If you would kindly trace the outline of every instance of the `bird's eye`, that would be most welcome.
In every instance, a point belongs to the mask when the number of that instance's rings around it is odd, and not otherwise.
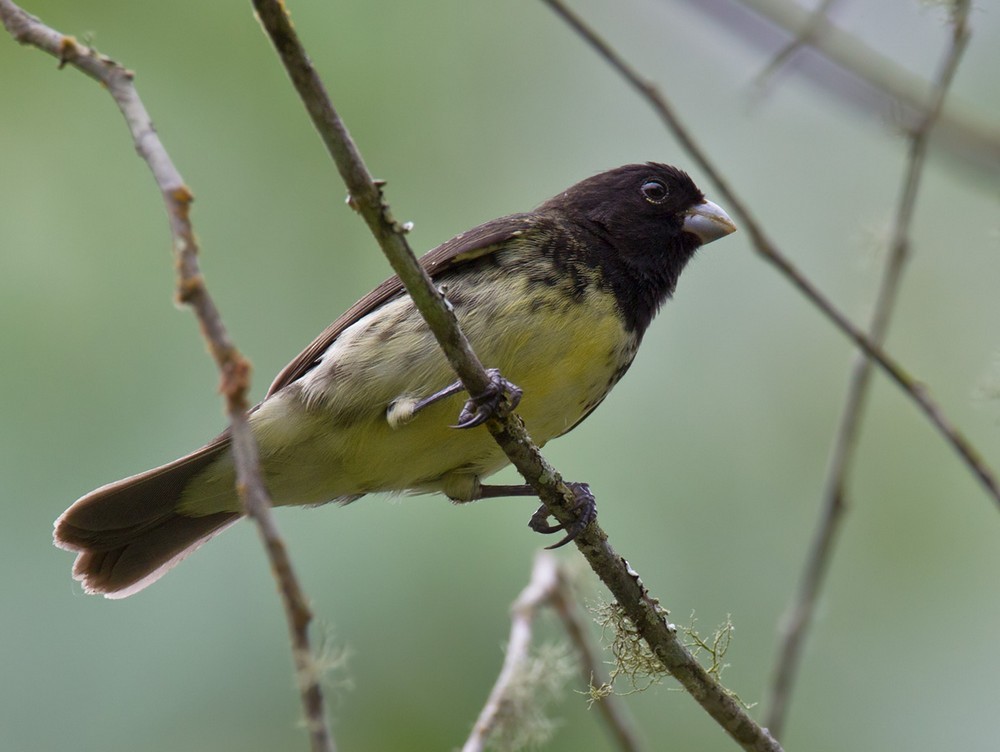
[[[655,179],[650,179],[643,183],[641,190],[642,194],[646,200],[652,203],[657,204],[661,203],[666,200],[668,194],[668,190],[666,186],[662,181]]]

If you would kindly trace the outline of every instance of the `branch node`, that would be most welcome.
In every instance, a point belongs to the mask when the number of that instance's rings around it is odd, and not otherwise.
[[[78,43],[74,37],[66,35],[61,38],[58,51],[58,58],[59,62],[57,67],[60,71],[70,62],[78,56]]]
[[[185,212],[181,217],[186,221],[188,217],[186,212],[194,199],[194,195],[187,186],[183,184],[172,189],[169,194],[170,199],[177,205],[178,210],[182,210]],[[132,72],[126,70],[124,74],[131,76]]]
[[[220,392],[229,401],[244,400],[250,385],[250,377],[252,368],[250,363],[236,348],[232,347],[218,355],[222,364],[220,383]]]
[[[180,274],[178,278],[176,294],[176,299],[179,305],[191,305],[194,300],[205,291],[203,276],[199,273],[194,274]],[[178,255],[184,252],[185,241],[178,239],[175,244]]]

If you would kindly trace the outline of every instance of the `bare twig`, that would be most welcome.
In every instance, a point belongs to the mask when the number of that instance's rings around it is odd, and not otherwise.
[[[846,489],[856,451],[860,425],[864,411],[873,369],[869,358],[860,353],[853,365],[847,396],[831,455],[819,521],[799,588],[784,619],[778,659],[769,692],[767,726],[778,737],[782,734],[805,635],[811,624],[817,600],[829,567],[836,535],[846,509]],[[903,270],[909,254],[909,234],[929,140],[970,35],[967,23],[969,1],[958,0],[955,4],[951,42],[936,80],[933,100],[924,118],[910,136],[909,156],[893,226],[891,243],[869,330],[869,339],[879,347],[884,341],[895,303]]]
[[[921,121],[932,106],[935,95],[933,85],[830,21],[828,17],[817,17],[812,10],[793,0],[738,0],[741,4],[802,41],[835,65],[893,101],[896,111],[902,110],[905,122],[911,126]],[[992,176],[1000,169],[1000,128],[968,104],[952,101],[941,111],[935,131],[935,137],[952,152],[965,158],[971,167]],[[692,6],[703,10],[711,5],[700,0],[689,0]],[[803,28],[813,26],[810,34],[802,37]]]
[[[820,29],[827,21],[826,15],[835,0],[824,0],[811,12],[808,18],[797,31],[794,38],[774,56],[772,60],[756,78],[756,83],[759,88],[765,87],[777,71],[800,49],[812,43]]]
[[[221,375],[220,389],[225,398],[230,424],[238,490],[247,515],[255,519],[282,597],[292,641],[292,649],[303,706],[314,752],[332,752],[335,746],[326,721],[323,696],[308,636],[308,626],[312,616],[271,513],[270,500],[261,478],[256,445],[246,418],[250,365],[233,344],[203,280],[198,261],[198,248],[189,216],[193,196],[166,151],[135,88],[131,72],[100,53],[47,26],[8,0],[0,0],[0,17],[9,33],[21,44],[31,45],[58,58],[61,68],[69,64],[104,85],[124,116],[137,150],[148,165],[165,201],[172,236],[177,274],[177,299],[192,308]]]
[[[516,685],[529,659],[533,623],[539,609],[548,603],[560,586],[558,568],[555,557],[544,551],[536,555],[529,583],[521,592],[511,607],[511,628],[505,651],[503,666],[483,708],[461,752],[482,752],[491,736],[510,714],[511,696],[520,689]]]
[[[570,640],[576,649],[583,678],[588,685],[605,683],[599,663],[587,635],[587,630],[570,597],[571,585],[556,557],[548,551],[541,551],[536,554],[529,583],[518,596],[511,608],[512,623],[502,668],[486,702],[461,752],[481,752],[499,727],[509,722],[518,722],[512,715],[512,707],[517,704],[522,688],[518,686],[526,672],[525,665],[530,662],[529,647],[532,636],[532,626],[540,608],[550,605],[559,616]],[[626,712],[620,705],[616,696],[612,694],[598,701],[598,707],[619,748],[625,752],[638,752],[640,746]]]
[[[379,187],[371,177],[346,128],[333,107],[288,18],[286,8],[280,0],[253,0],[254,7],[349,190],[352,206],[360,212],[469,393],[478,395],[486,385],[488,378],[459,329],[453,314],[447,308],[440,294],[413,256],[398,224],[392,219]],[[593,522],[576,538],[575,543],[655,653],[687,692],[746,750],[780,750],[778,743],[749,717],[744,708],[719,685],[682,644],[657,601],[649,595],[635,571],[613,550],[600,526]],[[573,495],[554,468],[541,455],[515,414],[502,414],[485,423],[496,441],[556,519],[565,524],[573,522]]]
[[[560,0],[543,0],[559,15],[645,98],[682,146],[716,186],[728,210],[739,218],[741,228],[746,230],[757,253],[770,263],[841,331],[871,359],[875,361],[883,371],[920,409],[945,440],[955,451],[991,497],[1000,507],[1000,485],[994,472],[977,450],[951,422],[930,395],[926,387],[909,374],[900,364],[889,356],[844,314],[784,255],[766,233],[747,205],[736,193],[691,135],[657,87],[644,79],[613,49]]]

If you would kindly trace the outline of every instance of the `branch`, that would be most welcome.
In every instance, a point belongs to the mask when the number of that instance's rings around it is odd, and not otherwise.
[[[555,557],[545,551],[537,553],[529,582],[511,606],[511,628],[502,669],[477,720],[469,737],[462,748],[462,752],[483,752],[491,736],[506,722],[517,722],[516,718],[511,718],[511,706],[515,703],[513,697],[524,688],[520,686],[526,665],[530,660],[529,651],[532,634],[532,625],[539,609],[550,601],[560,586],[560,580]]]
[[[922,121],[933,106],[936,93],[932,85],[825,18],[792,0],[737,0],[740,4],[799,39],[835,65],[901,106],[910,125]],[[938,114],[937,136],[954,153],[962,155],[970,166],[993,176],[1000,168],[1000,128],[966,105],[952,103]],[[689,3],[702,11],[709,4],[699,1]]]
[[[767,725],[776,736],[781,736],[806,633],[812,622],[818,596],[831,560],[835,538],[846,509],[846,489],[857,447],[860,425],[864,411],[873,369],[871,360],[860,353],[854,363],[845,404],[831,456],[824,492],[820,518],[797,594],[785,618],[780,650],[767,704]],[[877,297],[868,337],[878,347],[884,341],[894,307],[903,270],[909,254],[909,234],[930,135],[941,113],[946,96],[970,36],[967,20],[969,9],[968,0],[956,2],[951,41],[935,83],[933,99],[925,116],[910,136],[909,157],[893,227],[890,249]]]
[[[603,685],[605,681],[596,656],[587,637],[585,625],[574,608],[570,593],[570,582],[555,556],[546,550],[536,554],[529,583],[522,591],[511,607],[511,628],[501,672],[461,752],[481,752],[495,735],[511,724],[525,725],[517,706],[524,698],[524,677],[529,674],[533,659],[529,654],[533,623],[541,607],[550,606],[555,610],[577,652],[583,680],[588,686]],[[595,702],[620,750],[638,752],[641,748],[625,709],[621,707],[616,696],[611,694]]]
[[[889,356],[844,314],[804,275],[791,262],[768,236],[747,205],[735,192],[680,120],[666,99],[655,85],[645,80],[612,48],[559,0],[543,0],[637,90],[648,102],[682,146],[716,186],[728,209],[741,220],[740,225],[746,230],[757,253],[773,266],[861,350],[912,400],[957,454],[995,502],[1000,506],[1000,485],[994,472],[977,450],[951,422],[930,395],[926,387],[912,376],[896,361]]]
[[[253,5],[349,191],[351,204],[364,218],[383,251],[434,334],[452,366],[470,394],[482,393],[489,379],[436,288],[419,265],[403,236],[403,228],[393,220],[379,187],[369,173],[346,128],[333,107],[320,80],[294,30],[282,0],[253,0]],[[775,740],[752,720],[743,707],[716,682],[681,643],[656,599],[649,595],[635,571],[612,549],[599,525],[592,523],[574,541],[657,657],[698,703],[746,750],[780,750]],[[515,414],[502,414],[486,422],[487,429],[556,519],[568,525],[574,521],[573,494],[556,471],[541,455]]]
[[[565,571],[561,567],[557,573],[559,577],[559,587],[554,590],[551,596],[551,604],[560,618],[572,644],[576,647],[584,680],[591,687],[606,685],[608,681],[591,646],[584,621],[570,596],[570,585]],[[611,693],[594,701],[618,747],[625,752],[639,752],[641,745],[627,712],[615,694]]]
[[[818,6],[811,12],[805,22],[801,24],[793,39],[773,57],[771,61],[761,73],[756,76],[756,83],[759,88],[764,88],[782,66],[792,58],[798,50],[813,43],[823,25],[829,23],[826,15],[835,0],[822,0]]]
[[[257,448],[246,418],[250,365],[231,340],[202,277],[198,260],[198,247],[189,217],[193,196],[166,151],[133,84],[133,73],[95,50],[41,23],[9,0],[0,0],[0,19],[15,40],[53,55],[60,61],[60,68],[69,64],[104,85],[124,117],[138,152],[148,165],[165,201],[172,236],[177,274],[177,300],[193,309],[207,344],[221,375],[220,390],[225,398],[230,425],[238,491],[247,515],[256,522],[285,606],[302,702],[314,752],[333,752],[335,745],[327,726],[321,687],[308,637],[308,626],[312,617],[271,512],[270,500],[261,478]]]
[[[495,735],[511,724],[523,724],[517,706],[524,694],[523,681],[532,662],[529,651],[533,623],[541,606],[551,606],[559,616],[570,640],[577,651],[584,682],[589,686],[604,684],[598,661],[586,635],[586,627],[574,608],[570,593],[571,586],[565,572],[554,555],[547,551],[541,551],[536,554],[530,580],[511,607],[511,628],[501,672],[461,752],[481,752]],[[638,752],[640,747],[631,723],[615,695],[611,694],[596,701],[604,719],[619,748],[625,752]]]

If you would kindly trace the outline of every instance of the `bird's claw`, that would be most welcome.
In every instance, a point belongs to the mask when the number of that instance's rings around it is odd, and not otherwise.
[[[491,382],[483,393],[469,398],[465,403],[459,416],[459,422],[452,428],[465,429],[479,426],[498,413],[506,396],[509,405],[507,409],[513,410],[518,404],[522,395],[522,390],[514,384],[503,377],[497,368],[486,369]]]
[[[549,550],[561,547],[574,540],[597,516],[597,510],[596,499],[586,483],[568,483],[567,486],[573,491],[575,500],[572,510],[576,515],[576,519],[568,525],[561,523],[554,525],[548,524],[548,519],[551,515],[548,509],[545,505],[540,506],[532,516],[529,522],[529,526],[533,531],[543,534],[552,534],[563,530],[567,532],[566,536],[556,543],[545,548]]]

